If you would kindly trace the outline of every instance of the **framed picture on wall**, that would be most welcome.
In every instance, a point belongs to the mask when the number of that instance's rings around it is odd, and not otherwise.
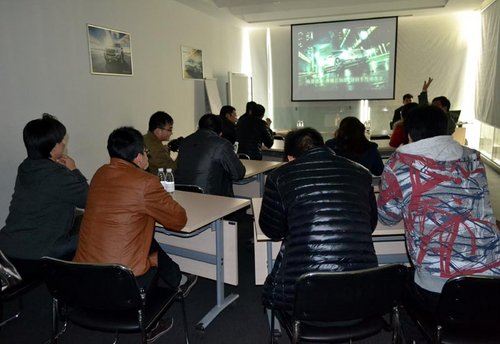
[[[185,46],[181,46],[181,55],[182,67],[183,79],[203,79],[203,67],[202,50],[189,47]]]
[[[131,42],[129,33],[92,25],[88,24],[87,27],[89,50],[91,71],[92,74],[118,75],[133,76]]]

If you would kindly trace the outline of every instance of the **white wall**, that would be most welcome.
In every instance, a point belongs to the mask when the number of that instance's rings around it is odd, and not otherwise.
[[[195,130],[195,121],[204,111],[204,96],[200,81],[182,80],[180,45],[203,49],[205,77],[217,78],[222,104],[226,102],[227,71],[241,72],[242,33],[240,29],[226,26],[212,18],[171,0],[0,0],[0,144],[2,148],[0,167],[0,229],[6,218],[15,179],[17,167],[26,155],[22,139],[22,129],[29,120],[39,117],[43,112],[51,113],[64,123],[69,133],[68,152],[89,180],[97,168],[108,160],[106,149],[107,136],[114,128],[130,124],[145,133],[150,114],[158,110],[168,111],[175,119],[174,137],[188,134]],[[133,57],[133,77],[91,75],[86,28],[87,23],[130,33]]]
[[[472,22],[464,22],[462,13],[453,15],[409,17],[400,18],[398,25],[398,39],[396,77],[395,100],[370,101],[371,113],[372,131],[377,132],[389,129],[389,123],[392,118],[394,109],[401,105],[403,93],[413,93],[416,102],[424,80],[430,76],[435,79],[429,90],[429,100],[437,96],[444,95],[451,99],[452,109],[464,109],[464,102],[474,96],[472,90],[466,91],[466,61],[469,44],[463,34],[463,26],[471,28]],[[350,115],[359,116],[359,101],[291,102],[290,31],[289,27],[271,28],[271,33],[274,104],[273,128],[277,129],[294,127],[297,120],[302,119],[305,125],[314,127],[321,131],[331,132],[335,130],[336,116],[342,117]],[[253,72],[254,85],[265,85],[268,74],[256,74],[263,67],[259,65]],[[461,120],[474,117],[471,106],[468,113],[463,110]],[[250,34],[261,39],[266,36],[260,31],[254,31]],[[261,44],[251,49],[264,53]],[[469,79],[468,85],[473,86]],[[256,39],[251,39],[252,45]],[[264,101],[256,98],[257,102]],[[389,111],[382,111],[385,107]]]

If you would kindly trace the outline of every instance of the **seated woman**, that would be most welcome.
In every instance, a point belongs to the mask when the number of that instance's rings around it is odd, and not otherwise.
[[[393,131],[390,140],[389,145],[394,148],[398,148],[401,145],[408,143],[408,136],[404,129],[404,121],[409,111],[418,106],[417,103],[412,102],[406,104],[401,107],[400,116],[401,114],[401,119],[397,121],[393,124]]]
[[[372,174],[378,176],[382,174],[384,166],[380,155],[378,151],[378,145],[375,143],[368,140],[365,135],[365,126],[355,117],[345,117],[340,123],[339,127],[335,133],[334,138],[327,141],[325,144],[334,151],[337,155],[342,156],[358,163],[369,169]]]
[[[19,166],[13,194],[5,227],[0,230],[0,249],[13,264],[24,279],[29,279],[40,275],[39,257],[48,256],[65,259],[71,259],[76,249],[78,237],[78,233],[73,231],[75,218],[75,207],[84,208],[87,196],[88,186],[87,180],[77,168],[73,159],[63,153],[65,146],[63,140],[66,134],[66,128],[53,116],[45,114],[41,118],[30,121],[23,129],[23,139],[28,156]]]

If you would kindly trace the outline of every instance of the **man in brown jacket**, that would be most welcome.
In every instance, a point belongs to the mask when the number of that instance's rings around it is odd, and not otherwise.
[[[161,111],[156,111],[150,118],[148,125],[148,131],[144,136],[144,144],[149,150],[149,166],[148,171],[157,176],[159,167],[166,169],[171,167],[174,171],[176,167],[176,163],[170,155],[170,147],[163,145],[162,141],[169,141],[173,131],[174,120],[168,113]]]
[[[171,230],[181,230],[187,222],[186,210],[174,200],[162,187],[157,176],[147,173],[148,157],[144,147],[144,139],[140,132],[130,127],[122,127],[113,131],[108,138],[107,148],[111,159],[109,164],[104,165],[98,169],[91,181],[86,208],[80,230],[79,242],[74,261],[97,263],[118,263],[129,267],[137,277],[139,285],[146,289],[157,276],[171,289],[179,288],[182,275],[178,266],[159,246],[154,237],[155,220]],[[170,319],[156,327],[149,336],[150,340],[154,340],[171,328],[174,321]],[[181,287],[185,295],[196,282],[196,276],[189,275]]]

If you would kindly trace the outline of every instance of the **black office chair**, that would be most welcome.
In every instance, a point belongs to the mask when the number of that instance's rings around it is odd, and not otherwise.
[[[331,343],[348,342],[368,337],[377,334],[383,329],[392,329],[393,334],[392,339],[395,344],[400,338],[399,308],[401,304],[403,287],[407,272],[407,268],[403,265],[396,264],[349,272],[326,272],[308,273],[301,276],[296,283],[294,308],[292,313],[272,309],[271,324],[271,329],[274,329],[274,312],[293,344],[302,342]],[[389,324],[384,318],[385,314],[390,314]],[[338,324],[327,325],[334,322]]]
[[[239,159],[250,160],[251,160],[249,155],[248,155],[244,153],[239,153],[237,154]]]
[[[142,343],[146,343],[146,333],[151,330],[170,307],[175,300],[180,300],[183,314],[185,341],[189,343],[184,300],[181,290],[174,291],[162,288],[154,288],[146,294],[139,287],[135,277],[130,269],[118,264],[94,264],[70,262],[48,257],[42,257],[46,284],[53,299],[53,323],[51,343],[56,343],[58,338],[65,330],[68,321],[88,329],[109,332],[115,332],[115,342],[117,342],[119,333],[140,332]],[[58,333],[59,320],[64,321],[63,329]]]
[[[198,193],[204,193],[204,189],[197,185],[187,184],[175,184],[175,186],[176,190],[183,191]]]
[[[433,343],[500,343],[500,276],[475,276],[457,276],[447,281],[442,289],[436,314],[431,314],[405,305],[408,313],[417,324],[429,341]]]
[[[9,322],[16,319],[20,316],[23,309],[24,308],[23,297],[26,293],[33,289],[42,283],[42,279],[34,279],[30,280],[24,280],[14,286],[8,288],[0,292],[0,328]],[[18,305],[18,311],[4,320],[3,309],[3,304],[17,299]]]

